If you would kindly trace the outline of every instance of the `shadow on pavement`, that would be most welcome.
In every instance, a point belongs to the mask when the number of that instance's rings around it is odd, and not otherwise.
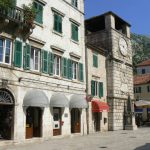
[[[150,143],[146,143],[146,144],[140,147],[138,147],[134,150],[150,150]]]

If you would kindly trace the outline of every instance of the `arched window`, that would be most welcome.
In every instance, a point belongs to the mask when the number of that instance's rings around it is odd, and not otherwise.
[[[8,90],[4,89],[0,89],[0,104],[14,105],[12,104],[14,104],[14,100],[13,96]]]

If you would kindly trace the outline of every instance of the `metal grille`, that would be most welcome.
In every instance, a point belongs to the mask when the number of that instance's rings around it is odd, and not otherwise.
[[[9,91],[2,89],[0,89],[0,104],[6,104],[13,105],[14,104],[14,100],[12,95]]]

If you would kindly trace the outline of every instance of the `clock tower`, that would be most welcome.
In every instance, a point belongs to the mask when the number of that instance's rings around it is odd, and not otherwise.
[[[108,125],[109,123],[109,130],[117,130],[124,129],[125,127],[125,122],[124,115],[127,104],[128,97],[130,94],[130,98],[133,99],[133,78],[132,57],[132,52],[130,36],[130,24],[125,21],[121,18],[112,12],[107,12],[105,14],[91,18],[85,21],[86,29],[86,37],[87,43],[89,43],[93,44],[98,47],[105,49],[106,51],[107,63],[106,61],[107,67],[107,101],[110,107]]]

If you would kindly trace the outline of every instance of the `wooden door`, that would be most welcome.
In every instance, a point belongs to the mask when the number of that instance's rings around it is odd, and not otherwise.
[[[42,121],[41,123],[42,119],[42,110],[40,108],[34,107],[29,107],[26,112],[26,138],[29,139],[27,138],[37,137],[41,137],[41,127]]]
[[[80,110],[76,108],[73,108],[71,111],[71,133],[80,133],[80,127],[81,129],[80,120]]]
[[[53,136],[61,135],[61,108],[53,108]]]
[[[33,136],[33,112],[31,107],[29,107],[26,111],[26,139],[34,137]]]

